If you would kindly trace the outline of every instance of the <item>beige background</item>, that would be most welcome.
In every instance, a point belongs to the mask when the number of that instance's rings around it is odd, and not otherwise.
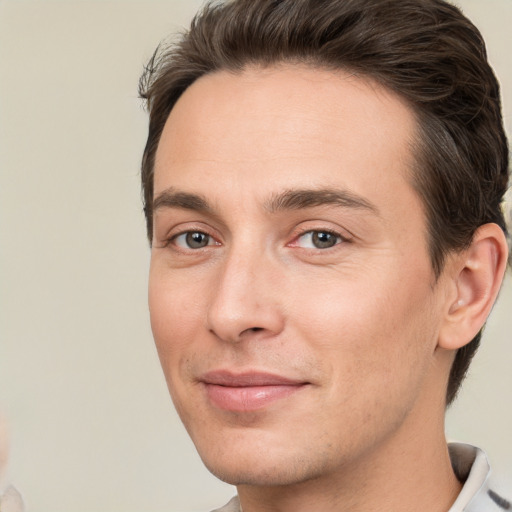
[[[148,122],[136,94],[138,75],[157,44],[165,35],[185,25],[200,3],[196,0],[138,1],[48,1],[0,0],[0,242],[1,246],[0,363],[0,409],[10,422],[12,450],[8,478],[23,492],[29,511],[66,512],[205,511],[228,500],[234,490],[217,481],[204,470],[171,406],[151,338],[146,303],[146,281],[149,255],[141,211],[138,171]],[[461,398],[448,416],[448,436],[486,447],[503,487],[512,481],[512,392],[512,284],[509,277],[487,329],[484,343]],[[511,0],[464,0],[459,3],[478,24],[487,38],[491,60],[502,82],[508,132],[512,132]]]

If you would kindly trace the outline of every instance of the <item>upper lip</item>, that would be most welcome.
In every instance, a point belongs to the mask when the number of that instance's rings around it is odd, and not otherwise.
[[[252,371],[237,373],[225,370],[214,370],[206,373],[199,379],[206,384],[219,385],[229,387],[273,386],[285,386],[306,384],[307,382],[297,379],[290,378],[266,372]]]

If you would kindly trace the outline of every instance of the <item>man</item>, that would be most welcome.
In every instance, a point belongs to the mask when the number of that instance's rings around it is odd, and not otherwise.
[[[152,246],[149,301],[153,333],[173,401],[205,465],[221,479],[237,486],[238,494],[222,511],[487,511],[511,509],[511,504],[489,487],[486,455],[472,446],[446,445],[443,413],[455,397],[480,339],[480,332],[499,291],[507,260],[506,228],[500,205],[508,183],[508,150],[501,119],[498,84],[486,60],[484,44],[477,29],[453,6],[440,0],[277,0],[237,0],[206,7],[177,45],[157,52],[140,84],[151,117],[143,163],[142,176],[148,234]]]

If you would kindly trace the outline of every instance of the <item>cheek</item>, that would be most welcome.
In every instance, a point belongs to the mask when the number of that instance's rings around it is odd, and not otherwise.
[[[427,370],[435,345],[435,319],[430,302],[433,296],[426,280],[394,271],[390,268],[386,274],[362,276],[354,280],[344,279],[328,281],[317,287],[314,280],[314,288],[300,294],[294,303],[296,319],[304,319],[298,327],[307,337],[319,360],[326,361],[336,388],[341,386],[357,395],[379,396],[382,391],[395,389],[397,394],[407,387],[416,387]]]
[[[163,273],[151,270],[150,274],[148,295],[151,327],[156,346],[165,372],[168,366],[176,363],[190,343],[193,333],[202,325],[199,300],[201,296],[197,294],[198,300],[195,294],[186,293],[187,287],[180,283],[176,283]]]
[[[204,324],[201,306],[194,298],[195,294],[184,291],[190,288],[182,283],[177,283],[163,273],[151,272],[149,282],[149,305],[151,326],[159,358],[172,400],[180,417],[186,424],[187,408],[183,406],[184,402],[183,397],[187,397],[186,402],[190,407],[193,395],[184,380],[184,373],[187,367],[187,360],[196,358],[194,339],[198,338],[198,331]]]

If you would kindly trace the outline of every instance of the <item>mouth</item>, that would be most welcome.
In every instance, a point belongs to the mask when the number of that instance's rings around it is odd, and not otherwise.
[[[262,409],[274,402],[289,397],[308,386],[308,382],[288,378],[283,376],[261,372],[248,372],[237,374],[223,370],[207,372],[200,380],[203,384],[209,401],[215,406],[226,411],[239,412],[249,412]]]

